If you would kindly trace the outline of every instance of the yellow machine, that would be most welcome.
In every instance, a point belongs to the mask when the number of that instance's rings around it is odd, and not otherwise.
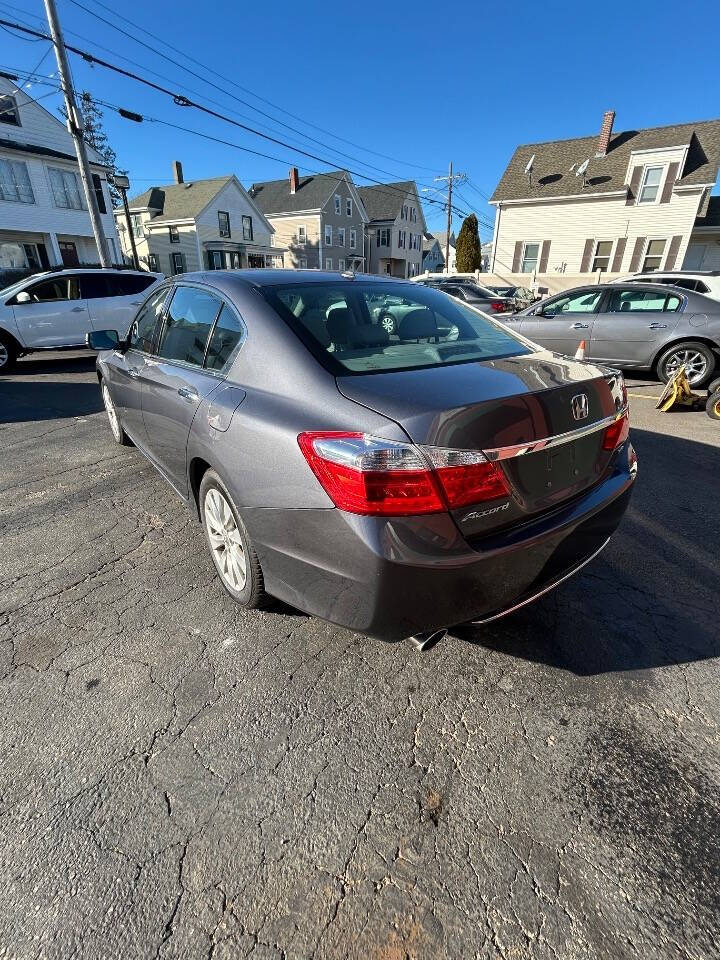
[[[656,405],[657,409],[666,412],[675,407],[683,408],[689,410],[702,408],[705,404],[703,400],[697,394],[693,393],[688,382],[684,365],[682,365],[667,384]]]

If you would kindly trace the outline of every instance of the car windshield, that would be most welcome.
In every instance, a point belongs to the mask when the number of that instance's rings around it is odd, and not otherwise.
[[[335,374],[383,372],[493,359],[532,353],[531,347],[504,327],[437,289],[414,284],[354,281],[334,283],[299,283],[263,287],[263,295],[326,368]]]
[[[506,297],[510,297],[514,296],[519,288],[508,286],[494,286],[488,289],[492,290],[495,295]]]

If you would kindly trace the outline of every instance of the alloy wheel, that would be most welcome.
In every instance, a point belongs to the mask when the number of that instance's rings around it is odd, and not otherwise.
[[[697,350],[691,349],[682,349],[674,352],[670,355],[665,363],[665,370],[669,380],[675,374],[680,367],[684,365],[688,381],[691,385],[702,380],[706,373],[707,369],[707,360],[705,356]]]
[[[122,437],[122,432],[116,410],[107,386],[104,382],[102,385],[102,392],[103,400],[113,435],[116,441],[120,444]]]
[[[387,315],[382,318],[381,324],[388,334],[392,334],[395,330],[395,319],[391,316]]]
[[[9,352],[5,344],[0,341],[0,370],[7,365],[9,360]]]
[[[210,545],[217,568],[224,582],[234,591],[239,592],[245,587],[247,576],[246,557],[239,529],[229,503],[219,489],[212,487],[207,491],[204,503],[204,517]]]

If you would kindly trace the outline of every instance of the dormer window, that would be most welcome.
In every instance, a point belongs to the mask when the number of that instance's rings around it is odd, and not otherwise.
[[[18,108],[14,97],[8,94],[0,95],[0,122],[5,123],[10,125],[21,126]]]
[[[663,166],[647,166],[644,171],[642,182],[638,197],[638,204],[656,202],[662,178]]]

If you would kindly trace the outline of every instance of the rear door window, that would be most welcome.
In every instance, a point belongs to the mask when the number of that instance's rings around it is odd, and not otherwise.
[[[657,290],[640,290],[636,289],[614,290],[610,294],[607,312],[614,313],[646,311],[663,311],[668,293],[659,285]]]
[[[98,272],[96,273],[88,273],[80,275],[82,298],[91,300],[110,297],[109,275]]]
[[[111,296],[128,296],[140,293],[144,291],[155,282],[157,278],[150,276],[142,276],[134,274],[117,273],[119,274],[107,274]]]
[[[222,306],[222,301],[210,292],[197,287],[179,286],[175,291],[165,317],[158,342],[157,355],[162,358],[202,367],[210,332]]]

